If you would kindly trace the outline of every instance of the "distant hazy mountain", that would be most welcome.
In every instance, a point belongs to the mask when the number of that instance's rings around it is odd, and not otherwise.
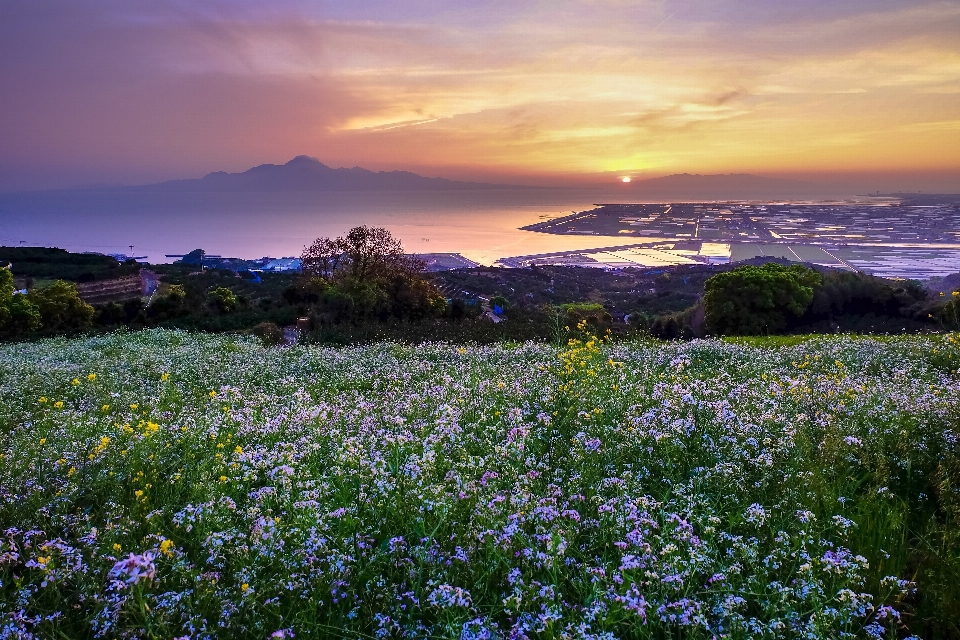
[[[212,172],[201,178],[178,180],[129,188],[137,190],[188,192],[271,192],[294,191],[439,190],[466,190],[503,188],[508,185],[454,181],[441,178],[429,178],[407,171],[375,172],[359,167],[334,169],[309,156],[301,155],[282,165],[268,164],[259,165],[241,173]]]
[[[683,173],[657,178],[635,181],[628,185],[624,185],[630,192],[649,197],[689,199],[710,199],[715,200],[732,199],[777,198],[804,197],[821,194],[824,190],[823,186],[797,181],[762,177],[749,174],[726,174],[704,175]]]

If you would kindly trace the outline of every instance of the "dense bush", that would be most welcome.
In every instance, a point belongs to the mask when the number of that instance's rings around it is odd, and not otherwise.
[[[276,324],[271,322],[263,322],[254,327],[251,331],[252,334],[258,337],[265,346],[276,346],[284,343],[284,332],[282,328]]]
[[[28,300],[36,306],[40,314],[42,331],[47,334],[70,333],[86,330],[90,325],[95,313],[94,308],[81,299],[75,284],[60,280],[49,285],[33,289],[27,295]]]
[[[121,264],[112,257],[99,254],[73,253],[57,248],[35,247],[0,247],[0,265],[12,264],[13,273],[18,277],[27,277],[44,280],[54,280],[58,279],[79,282],[110,279],[136,274],[141,267],[137,263]]]
[[[844,330],[851,317],[889,318],[893,320],[912,319],[926,320],[925,310],[928,305],[928,293],[917,281],[893,281],[865,274],[842,271],[828,271],[822,275],[822,281],[814,290],[814,295],[810,305],[800,322],[801,326],[815,326],[822,322]]]
[[[952,299],[938,310],[937,320],[945,327],[949,330],[960,330],[960,291],[956,291],[952,292]]]
[[[929,330],[937,328],[935,321],[946,316],[940,307],[930,299],[927,291],[916,281],[894,281],[865,274],[831,270],[818,273],[797,265],[785,267],[772,262],[761,267],[745,266],[715,276],[706,282],[706,326],[712,333],[726,335],[763,335],[788,332],[826,332],[853,331],[874,333]],[[663,319],[653,334],[677,332],[680,337],[698,334],[685,324],[681,314]]]
[[[208,298],[211,305],[222,313],[228,313],[237,309],[239,303],[236,294],[230,289],[226,287],[217,287],[210,292]]]
[[[0,267],[0,339],[16,339],[38,329],[41,325],[41,317],[39,309],[27,296],[21,294],[15,295],[13,274],[9,269]]]
[[[596,335],[604,335],[612,328],[613,322],[612,317],[603,305],[596,303],[569,303],[560,305],[559,309],[563,312],[566,327],[575,327],[585,322]]]
[[[822,277],[817,272],[799,265],[785,266],[775,263],[768,263],[761,266],[746,265],[712,277],[705,282],[705,319],[707,328],[712,334],[727,335],[749,335],[774,334],[785,330],[805,313],[814,297],[814,288],[822,282]]]

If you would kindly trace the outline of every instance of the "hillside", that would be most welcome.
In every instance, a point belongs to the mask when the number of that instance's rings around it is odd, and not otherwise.
[[[134,261],[128,264],[121,264],[113,257],[96,253],[72,253],[58,248],[38,247],[18,247],[0,246],[0,268],[11,264],[14,275],[20,280],[28,278],[40,280],[59,279],[81,282],[113,279],[135,275],[141,267]]]
[[[0,347],[0,523],[0,619],[9,637],[135,636],[224,638],[395,637],[469,638],[554,637],[956,637],[960,597],[960,460],[956,447],[960,417],[960,348],[956,335],[867,339],[847,336],[680,343],[573,341],[561,351],[535,342],[486,346],[377,344],[369,347],[264,349],[251,339],[155,330],[74,341],[57,340]]]

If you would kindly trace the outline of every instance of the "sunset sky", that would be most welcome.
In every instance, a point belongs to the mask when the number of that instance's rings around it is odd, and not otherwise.
[[[192,2],[0,0],[0,191],[96,183],[142,183],[286,161],[298,154],[313,155],[329,165],[411,170],[434,176],[550,184],[568,180],[597,181],[650,177],[679,172],[716,173],[740,172],[830,180],[855,175],[896,175],[898,188],[960,185],[960,3],[893,0],[738,1],[516,0],[478,2],[402,0]]]

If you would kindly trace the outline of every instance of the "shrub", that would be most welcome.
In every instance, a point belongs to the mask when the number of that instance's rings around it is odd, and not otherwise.
[[[168,290],[167,297],[175,301],[183,301],[186,296],[186,291],[183,285],[177,284],[171,284]]]
[[[21,337],[32,331],[37,330],[41,324],[41,318],[40,311],[26,295],[14,295],[13,273],[7,268],[0,268],[0,339],[13,339]]]
[[[960,330],[960,291],[953,291],[951,300],[938,310],[937,314],[937,318],[948,330]]]
[[[566,326],[571,328],[579,326],[582,322],[586,322],[586,328],[598,335],[602,335],[612,328],[613,319],[611,315],[601,303],[570,303],[559,306],[564,311]]]
[[[710,333],[724,335],[754,335],[773,334],[782,331],[806,312],[814,297],[814,287],[821,283],[822,278],[817,272],[799,265],[784,266],[776,263],[768,263],[760,266],[746,265],[712,277],[705,282],[705,315],[706,327]]]
[[[917,308],[925,302],[927,294],[921,285],[915,281],[893,281],[865,274],[840,271],[833,271],[823,274],[822,281],[814,290],[814,295],[808,311],[804,318],[805,323],[848,315],[867,315],[897,317],[895,318],[913,316]]]
[[[265,346],[275,346],[284,343],[284,333],[283,329],[273,322],[262,322],[252,329],[251,333],[259,338]]]
[[[220,311],[226,313],[234,311],[238,305],[238,299],[231,289],[224,287],[217,287],[209,293],[208,297],[211,305]]]
[[[30,302],[34,304],[39,311],[44,332],[52,333],[69,332],[84,330],[90,325],[95,312],[94,308],[81,299],[75,285],[60,279],[48,286],[32,290],[27,296]]]

